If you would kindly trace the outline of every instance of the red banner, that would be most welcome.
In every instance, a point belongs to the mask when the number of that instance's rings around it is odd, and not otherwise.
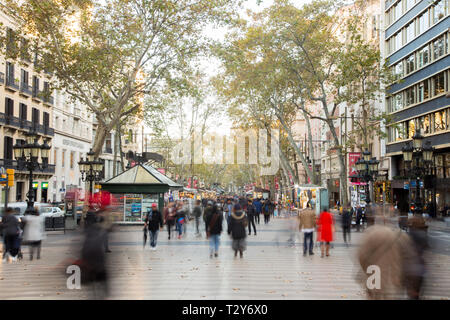
[[[357,161],[361,156],[361,153],[359,152],[350,152],[348,155],[348,160],[349,176],[356,174],[357,174],[356,166],[355,165]]]

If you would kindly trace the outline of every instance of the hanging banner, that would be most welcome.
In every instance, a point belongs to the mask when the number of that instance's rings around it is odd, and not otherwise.
[[[355,165],[357,161],[361,156],[361,153],[359,152],[350,152],[348,155],[348,165],[349,171],[348,175],[350,176],[354,175],[358,173]]]

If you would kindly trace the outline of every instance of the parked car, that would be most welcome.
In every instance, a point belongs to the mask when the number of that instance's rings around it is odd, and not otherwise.
[[[40,214],[45,217],[63,217],[65,212],[58,207],[44,206],[46,207],[42,207],[40,211]]]

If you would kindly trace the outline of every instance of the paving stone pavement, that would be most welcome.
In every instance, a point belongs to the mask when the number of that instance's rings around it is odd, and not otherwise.
[[[207,239],[196,237],[193,231],[193,223],[188,224],[188,231],[185,238],[168,240],[166,230],[160,232],[157,251],[142,246],[142,227],[136,226],[119,227],[110,237],[109,270],[111,299],[193,299],[197,300],[234,299],[366,299],[364,288],[355,280],[359,267],[355,259],[357,245],[363,234],[352,232],[352,244],[348,247],[343,243],[342,234],[338,232],[330,257],[321,258],[319,248],[315,247],[315,255],[302,257],[302,240],[299,233],[293,232],[290,219],[274,219],[267,225],[257,225],[258,235],[247,236],[248,245],[243,259],[234,257],[229,236],[223,233],[221,237],[221,246],[218,258],[209,258]],[[24,248],[24,259],[16,264],[0,263],[0,299],[90,299],[98,297],[90,286],[82,286],[82,290],[69,290],[65,284],[69,274],[65,274],[66,260],[75,258],[81,241],[80,235],[74,231],[66,234],[49,234],[42,247],[42,259],[29,262],[26,248]],[[448,299],[450,295],[450,255],[432,252],[427,257],[429,272],[423,297],[430,299]],[[297,242],[293,245],[287,241],[294,234]]]

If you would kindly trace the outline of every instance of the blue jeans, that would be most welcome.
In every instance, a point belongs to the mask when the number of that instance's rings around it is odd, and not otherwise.
[[[183,228],[183,224],[182,224],[178,222],[176,223],[177,225],[177,230],[180,236],[181,234],[182,236]]]
[[[150,236],[150,243],[151,247],[156,247],[157,239],[159,231],[160,230],[157,230],[153,231],[149,230]]]
[[[313,232],[304,232],[304,240],[303,244],[304,250],[304,254],[306,254],[308,246],[307,247],[307,242],[309,238],[309,253],[312,253],[313,251]]]
[[[217,253],[219,248],[220,240],[220,235],[218,234],[211,234],[210,237],[210,254]]]

